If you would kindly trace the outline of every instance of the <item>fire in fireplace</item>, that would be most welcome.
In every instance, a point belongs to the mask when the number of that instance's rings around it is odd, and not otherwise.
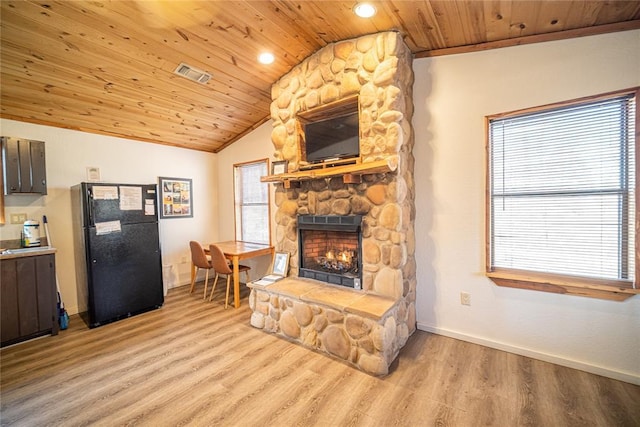
[[[354,251],[348,250],[339,250],[329,250],[322,256],[315,257],[315,262],[318,267],[326,271],[342,274],[356,273],[358,272],[357,265],[357,256]]]
[[[305,277],[343,286],[361,289],[362,266],[361,255],[362,238],[361,233],[362,216],[310,215],[300,215],[298,219],[299,247],[299,277]]]
[[[357,249],[358,245],[357,235],[354,233],[343,233],[334,231],[306,230],[304,233],[304,264],[309,268],[316,270],[345,275],[357,275],[359,270]]]

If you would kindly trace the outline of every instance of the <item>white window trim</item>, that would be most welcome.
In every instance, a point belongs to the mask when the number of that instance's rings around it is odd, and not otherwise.
[[[238,233],[238,225],[241,220],[238,216],[238,207],[236,195],[236,168],[248,165],[263,163],[267,164],[266,165],[267,174],[270,168],[270,162],[268,158],[263,158],[250,161],[233,164],[232,174],[233,180],[233,187],[234,231],[235,240],[240,240]],[[271,218],[271,192],[269,188],[267,188],[267,196],[268,222],[269,226],[268,233],[269,237],[267,242],[270,246],[272,241]],[[269,186],[268,182],[263,184]]]

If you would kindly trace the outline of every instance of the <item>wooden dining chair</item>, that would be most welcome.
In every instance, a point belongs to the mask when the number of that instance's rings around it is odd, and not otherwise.
[[[192,293],[194,289],[197,273],[201,269],[206,269],[205,278],[204,292],[203,299],[207,299],[206,298],[208,283],[209,272],[213,267],[212,263],[207,257],[203,248],[199,242],[194,241],[190,241],[190,246],[192,262],[196,268],[196,272],[193,276],[191,284],[190,293]]]
[[[211,301],[214,293],[218,278],[220,274],[226,275],[227,279],[226,295],[225,300],[225,310],[228,306],[229,294],[231,279],[233,274],[233,270],[227,259],[226,259],[222,250],[217,246],[211,243],[209,250],[212,266],[215,272],[215,277],[210,296],[209,301]],[[249,280],[249,273],[250,267],[243,265],[239,265],[239,272],[245,272],[247,283]],[[239,298],[239,295],[235,295],[235,298]]]

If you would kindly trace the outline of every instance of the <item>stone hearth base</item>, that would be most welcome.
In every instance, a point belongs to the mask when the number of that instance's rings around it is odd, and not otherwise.
[[[396,319],[399,308],[398,301],[389,298],[340,287],[309,279],[287,278],[266,286],[249,283],[251,290],[249,301],[252,310],[251,325],[264,331],[278,335],[307,347],[333,356],[373,375],[386,375],[392,362],[407,339],[407,334],[398,331]]]

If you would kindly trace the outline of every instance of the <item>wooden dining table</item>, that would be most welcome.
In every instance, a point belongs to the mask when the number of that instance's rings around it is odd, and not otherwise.
[[[234,298],[234,307],[239,308],[240,304],[239,291],[240,293],[239,269],[240,261],[244,259],[270,254],[273,256],[275,248],[267,244],[254,243],[234,240],[213,243],[221,249],[227,259],[231,261],[233,272]],[[195,265],[192,264],[191,268],[192,282],[196,272]],[[208,252],[209,244],[203,245],[205,252]]]

